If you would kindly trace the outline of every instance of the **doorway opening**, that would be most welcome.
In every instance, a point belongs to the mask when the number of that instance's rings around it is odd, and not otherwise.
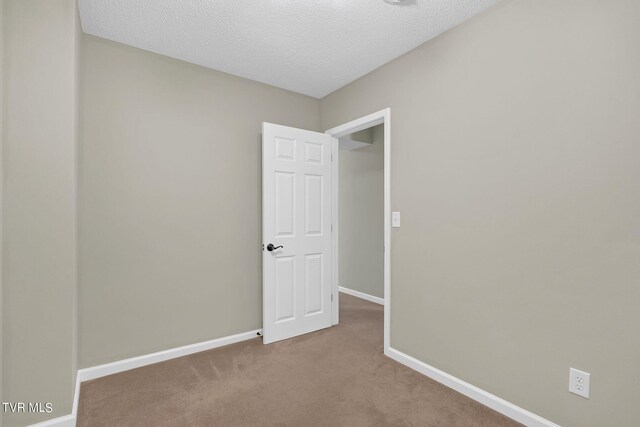
[[[333,128],[325,132],[333,137],[332,202],[332,221],[334,228],[332,235],[332,292],[334,296],[332,303],[333,324],[339,323],[339,301],[341,292],[384,305],[384,353],[387,354],[390,346],[390,230],[391,226],[390,191],[390,108],[380,111]]]

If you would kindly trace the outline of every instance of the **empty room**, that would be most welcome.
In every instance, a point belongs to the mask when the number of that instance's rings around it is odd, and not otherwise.
[[[175,426],[432,426],[631,427],[640,425],[640,175],[640,0],[0,0],[0,427]]]

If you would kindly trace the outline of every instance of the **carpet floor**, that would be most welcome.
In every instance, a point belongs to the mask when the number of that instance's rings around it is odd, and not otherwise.
[[[239,426],[243,425],[316,426],[519,426],[516,422],[388,358],[383,355],[383,307],[342,293],[340,299],[340,325],[313,333],[267,345],[258,338],[89,381],[82,384],[78,411],[77,426]]]

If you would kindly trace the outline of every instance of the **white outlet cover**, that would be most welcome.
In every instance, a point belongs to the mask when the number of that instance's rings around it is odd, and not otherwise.
[[[590,391],[590,373],[578,370],[574,368],[570,368],[569,391],[582,397],[589,399]]]

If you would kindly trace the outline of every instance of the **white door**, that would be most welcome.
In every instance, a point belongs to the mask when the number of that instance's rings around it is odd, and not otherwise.
[[[325,134],[267,123],[263,123],[262,155],[263,213],[263,340],[265,344],[325,328],[331,326],[331,264],[332,260],[331,223],[331,204],[332,198],[331,167],[332,136]]]

